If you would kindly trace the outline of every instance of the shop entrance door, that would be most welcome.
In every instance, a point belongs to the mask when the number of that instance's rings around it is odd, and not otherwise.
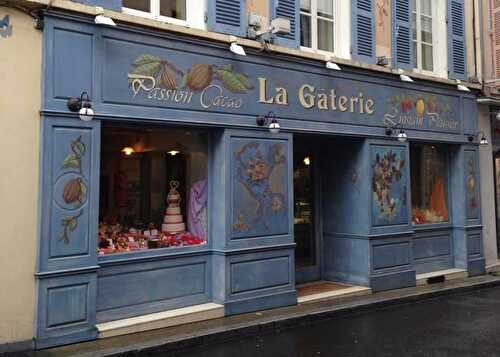
[[[319,180],[317,179],[318,157],[314,148],[313,141],[306,138],[294,137],[294,172],[293,176],[294,184],[294,234],[296,246],[295,253],[296,277],[296,283],[302,283],[321,279],[319,246],[321,229],[319,227],[320,222],[318,212],[318,206]]]

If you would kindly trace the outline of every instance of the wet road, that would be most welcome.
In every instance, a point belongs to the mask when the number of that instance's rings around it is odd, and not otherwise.
[[[257,357],[270,356],[274,357],[363,356],[448,356],[452,357],[465,356],[500,356],[500,287],[471,292],[461,295],[453,295],[431,300],[426,300],[410,305],[404,305],[368,312],[343,316],[313,325],[296,327],[277,333],[254,337],[243,340],[202,347],[180,353],[181,357]]]

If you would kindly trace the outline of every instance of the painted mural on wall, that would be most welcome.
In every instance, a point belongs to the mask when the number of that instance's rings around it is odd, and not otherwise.
[[[461,103],[459,95],[446,95],[404,88],[405,84],[391,82],[383,84],[353,75],[338,77],[336,73],[327,70],[322,67],[290,66],[283,62],[269,58],[248,56],[244,60],[226,57],[228,51],[221,52],[211,47],[201,54],[187,49],[187,44],[164,42],[160,45],[141,44],[139,40],[131,43],[128,38],[104,38],[105,55],[96,58],[98,68],[104,60],[101,80],[103,84],[102,99],[104,103],[134,105],[143,110],[175,109],[221,113],[256,115],[273,111],[277,117],[300,121],[304,120],[385,127],[391,124],[401,124],[404,128],[452,133],[461,133],[460,110]]]
[[[81,208],[86,201],[87,197],[87,187],[82,172],[82,160],[86,152],[86,147],[80,135],[69,143],[69,151],[60,165],[61,170],[69,170],[56,184],[55,191],[56,197],[56,201],[61,208],[71,211],[77,209],[76,213],[69,214],[62,217],[60,223],[61,227],[59,236],[59,240],[66,244],[70,244],[71,233],[75,231],[78,226],[78,219],[82,216],[83,212]]]
[[[234,138],[231,145],[232,159],[232,236],[236,238],[284,234],[288,233],[288,169],[287,144],[278,140],[266,140]]]
[[[378,146],[372,146],[372,193],[373,197],[372,208],[372,225],[376,226],[383,225],[405,224],[408,220],[407,203],[407,176],[406,153],[405,148]]]
[[[478,191],[477,183],[476,160],[476,153],[473,151],[465,151],[466,173],[466,192],[467,204],[467,218],[472,219],[478,218],[479,214]]]
[[[415,128],[419,129],[423,128],[448,129],[455,130],[460,128],[458,120],[451,119],[452,109],[450,102],[443,102],[437,95],[421,93],[404,92],[393,96],[388,99],[389,106],[389,110],[384,116],[384,121],[387,125],[392,126],[398,124],[404,127]]]

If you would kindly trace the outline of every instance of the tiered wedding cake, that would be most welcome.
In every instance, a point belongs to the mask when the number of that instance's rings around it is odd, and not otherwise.
[[[173,179],[170,183],[170,190],[167,197],[167,201],[168,205],[162,226],[162,232],[171,233],[179,233],[184,232],[186,228],[183,219],[181,212],[180,205],[181,197],[177,190],[179,182]]]

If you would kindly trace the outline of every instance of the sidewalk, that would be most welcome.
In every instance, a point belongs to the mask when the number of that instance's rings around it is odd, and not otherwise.
[[[367,311],[400,304],[415,303],[421,300],[452,294],[461,293],[477,289],[500,286],[500,277],[488,275],[471,278],[450,280],[449,282],[439,283],[377,293],[369,295],[338,298],[254,313],[250,313],[183,325],[151,331],[115,337],[34,352],[27,352],[19,355],[25,356],[46,357],[86,356],[120,356],[165,355],[169,352],[178,351],[186,348],[241,338],[245,336],[269,333],[300,325],[309,325],[318,321],[330,319],[336,316]]]

